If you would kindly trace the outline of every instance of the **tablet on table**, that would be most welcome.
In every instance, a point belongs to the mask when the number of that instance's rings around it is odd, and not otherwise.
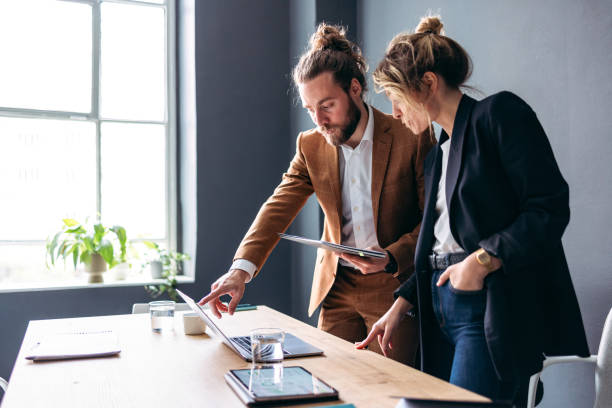
[[[338,391],[313,375],[307,370],[299,366],[288,366],[284,367],[270,367],[230,370],[225,376],[226,381],[242,401],[248,406],[262,405],[283,402],[302,402],[306,401],[338,399]]]

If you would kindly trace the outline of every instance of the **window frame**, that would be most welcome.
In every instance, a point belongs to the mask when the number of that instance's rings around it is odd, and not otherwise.
[[[164,240],[153,239],[165,243],[171,250],[178,250],[178,171],[177,152],[178,146],[177,93],[177,62],[176,39],[177,22],[176,15],[176,0],[165,0],[161,3],[135,0],[55,0],[66,2],[86,4],[92,7],[92,45],[91,104],[89,113],[79,112],[21,108],[0,106],[0,116],[12,118],[51,119],[73,121],[88,121],[95,124],[96,173],[96,213],[101,214],[102,199],[101,184],[101,126],[103,122],[114,123],[153,124],[165,126],[165,158],[166,162],[165,181],[166,186],[165,195],[167,206],[165,217],[166,236]],[[165,90],[165,117],[162,121],[113,119],[100,116],[101,17],[101,7],[102,3],[111,3],[160,8],[164,10],[165,16],[164,28],[165,74],[166,83]],[[29,245],[44,244],[46,240],[6,240],[0,240],[0,245]],[[50,282],[46,287],[52,289],[74,287],[89,287],[89,285],[74,285],[66,286],[60,282]],[[131,282],[111,282],[102,284],[106,286],[123,286]],[[12,289],[10,282],[6,288],[0,287],[0,292]],[[21,284],[14,287],[18,291],[27,289]],[[37,284],[32,289],[46,289]],[[135,242],[151,239],[129,239]],[[143,284],[142,279],[133,284]]]

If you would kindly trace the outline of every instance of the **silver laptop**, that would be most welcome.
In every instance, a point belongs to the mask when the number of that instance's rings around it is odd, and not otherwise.
[[[179,290],[176,291],[181,297],[190,307],[193,311],[197,313],[214,333],[222,338],[223,342],[231,349],[248,361],[252,361],[251,352],[251,347],[250,336],[244,336],[228,337],[215,323],[205,310],[191,298]],[[324,351],[308,343],[289,333],[286,333],[283,345],[284,359],[301,357],[322,355]]]

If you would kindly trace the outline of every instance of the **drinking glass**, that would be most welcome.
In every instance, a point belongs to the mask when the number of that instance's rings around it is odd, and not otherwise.
[[[155,301],[149,302],[149,306],[151,321],[151,327],[153,332],[158,333],[170,332],[173,331],[175,303],[174,301]]]
[[[252,357],[253,365],[265,365],[282,363],[283,359],[283,349],[282,347],[285,336],[285,332],[278,328],[260,328],[250,331]]]

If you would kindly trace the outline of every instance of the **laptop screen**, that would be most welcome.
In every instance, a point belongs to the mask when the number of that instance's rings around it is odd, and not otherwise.
[[[229,339],[214,322],[212,318],[205,312],[204,308],[197,304],[194,300],[184,293],[177,289],[177,292],[185,302],[189,305],[192,310],[200,315],[205,322],[211,329],[214,333],[220,336],[225,339],[227,344],[231,345],[231,347],[236,348]]]

